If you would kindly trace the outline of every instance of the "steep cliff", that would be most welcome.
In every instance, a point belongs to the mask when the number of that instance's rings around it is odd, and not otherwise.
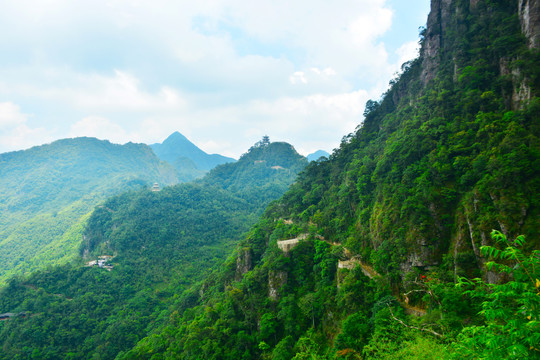
[[[494,228],[511,239],[522,233],[528,238],[524,252],[539,248],[540,210],[540,110],[539,91],[540,59],[536,43],[537,2],[498,0],[433,0],[419,58],[403,65],[401,74],[379,101],[367,101],[364,121],[329,158],[311,163],[283,197],[271,205],[240,246],[237,254],[201,286],[205,289],[195,308],[172,317],[166,329],[143,340],[123,358],[246,358],[277,359],[378,358],[437,359],[445,357],[459,358],[461,353],[485,352],[488,358],[537,358],[538,315],[530,311],[538,304],[536,274],[509,288],[490,320],[481,317],[480,310],[493,309],[484,300],[498,291],[493,287],[470,298],[454,285],[462,277],[478,277],[492,283],[505,279],[485,267],[488,258],[481,247],[493,244],[490,234]],[[302,236],[302,240],[283,252],[279,245]],[[482,344],[470,342],[479,332],[487,335]],[[480,281],[467,283],[471,290]]]
[[[512,237],[525,232],[537,245],[539,204],[534,194],[538,191],[538,89],[538,50],[529,45],[536,36],[534,14],[538,7],[536,3],[526,3],[528,18],[523,21],[523,3],[515,1],[481,1],[433,0],[419,58],[403,66],[404,72],[379,102],[368,102],[365,121],[355,134],[350,134],[330,159],[310,166],[295,186],[284,198],[277,217],[290,218],[301,224],[316,223],[318,233],[355,251],[399,283],[412,271],[425,270],[436,266],[450,268],[455,276],[483,272],[484,259],[479,249],[490,242],[489,232],[497,228]],[[520,31],[524,22],[528,24],[526,34]]]
[[[519,0],[519,16],[521,24],[522,29],[522,33],[526,36],[528,40],[529,48],[540,48],[540,1],[536,0]]]
[[[536,2],[497,0],[433,0],[419,58],[403,65],[400,77],[393,82],[380,101],[367,101],[364,122],[328,157],[310,163],[283,197],[273,202],[237,246],[233,254],[200,283],[184,291],[186,285],[202,274],[193,264],[216,253],[223,255],[232,233],[239,233],[257,207],[256,195],[273,194],[275,187],[293,180],[293,173],[307,163],[296,152],[286,159],[278,154],[292,151],[289,144],[260,142],[234,164],[220,165],[199,183],[174,187],[158,193],[145,192],[111,199],[92,216],[85,248],[97,255],[103,250],[118,251],[111,276],[94,268],[44,272],[25,281],[13,280],[0,299],[6,312],[19,313],[29,309],[36,314],[22,321],[0,322],[5,357],[90,357],[128,359],[454,359],[540,359],[539,279],[540,179],[540,62],[535,21]],[[80,324],[88,333],[72,333],[73,324]],[[65,321],[66,308],[74,311]]]

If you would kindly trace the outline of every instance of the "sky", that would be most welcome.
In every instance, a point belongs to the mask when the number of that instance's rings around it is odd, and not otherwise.
[[[425,26],[430,0],[196,0],[91,0],[0,0],[0,149],[0,153],[24,149],[63,138],[89,136],[106,139],[114,143],[139,142],[150,144],[162,141],[174,131],[179,131],[204,151],[237,158],[264,135],[268,135],[271,141],[288,141],[303,155],[322,149],[330,152],[361,123],[366,100],[379,98],[399,71],[401,64],[417,56],[419,27]]]

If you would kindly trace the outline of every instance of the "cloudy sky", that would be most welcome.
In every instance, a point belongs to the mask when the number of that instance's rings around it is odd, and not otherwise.
[[[319,149],[330,151],[361,122],[365,103],[369,99],[378,99],[403,62],[415,56],[419,27],[425,25],[430,0],[196,0],[91,0],[0,0],[0,152],[18,150],[68,137],[91,136],[117,143],[134,142],[154,143],[163,141],[172,132],[179,131],[207,152],[237,157],[267,133],[272,141],[288,141],[305,155]]]

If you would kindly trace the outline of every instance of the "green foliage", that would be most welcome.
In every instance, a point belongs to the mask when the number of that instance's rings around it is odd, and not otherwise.
[[[503,233],[493,230],[492,236],[499,248],[495,246],[484,246],[482,250],[486,256],[493,260],[486,263],[486,267],[508,277],[500,283],[486,283],[479,279],[469,280],[461,278],[457,286],[462,288],[469,297],[480,299],[482,309],[480,313],[485,323],[481,325],[465,327],[458,336],[457,341],[453,346],[454,353],[453,358],[473,359],[477,358],[490,359],[535,359],[540,358],[540,318],[540,250],[534,250],[529,253],[522,252],[525,242],[524,236],[519,236],[511,242]]]
[[[297,175],[307,164],[307,160],[296,152],[290,144],[281,142],[268,143],[264,141],[254,146],[234,164],[225,164],[215,167],[201,182],[210,183],[237,194],[259,208],[268,201],[277,198],[286,191]]]
[[[387,350],[382,352],[381,356],[373,358],[381,359],[424,360],[435,360],[447,358],[448,353],[445,345],[430,337],[419,334],[413,334],[411,337],[401,342],[397,348],[394,348],[390,351]],[[388,344],[381,343],[381,347],[388,346]],[[369,356],[364,359],[373,359]]]
[[[352,349],[357,352],[361,352],[363,348],[366,344],[370,329],[367,317],[362,313],[358,312],[349,316],[343,321],[341,333],[337,336],[335,344],[336,349],[340,350],[347,349]]]
[[[143,344],[151,348],[135,358],[147,358],[150,353],[165,351],[169,319],[173,319],[186,309],[197,305],[203,292],[188,288],[204,278],[212,268],[225,259],[240,237],[255,222],[267,203],[286,189],[293,170],[276,174],[268,181],[279,182],[279,188],[267,193],[265,181],[249,176],[256,164],[238,162],[229,170],[239,178],[228,181],[231,187],[237,186],[235,193],[208,179],[199,182],[166,187],[157,193],[147,189],[128,192],[110,198],[97,207],[87,220],[85,229],[77,228],[80,233],[79,258],[72,264],[36,272],[27,278],[14,278],[0,293],[0,312],[27,313],[27,317],[10,319],[1,323],[0,332],[1,359],[27,358],[33,354],[42,358],[96,358],[111,359],[120,354],[129,358],[133,353],[128,351],[142,338],[159,329],[165,331],[161,336],[147,338]],[[225,319],[234,318],[243,295],[241,290],[229,289],[230,300],[204,309],[209,324],[218,333],[225,329],[224,322],[215,322],[218,314],[224,314]],[[248,331],[242,332],[242,324],[233,324],[238,349],[229,353],[234,358],[251,359],[256,338]],[[262,323],[264,338],[274,346],[279,342],[275,335],[282,327],[273,314],[269,313]],[[206,342],[198,349],[205,359],[221,358],[224,351],[217,346],[221,335],[214,340]],[[107,262],[113,269],[82,266],[87,262],[104,255],[115,256]],[[283,154],[273,153],[286,161],[288,156],[294,157],[289,163],[299,167],[306,161],[293,151]],[[238,181],[251,192],[251,202],[243,198]],[[213,290],[208,290],[205,296],[211,296]],[[235,166],[243,167],[239,172]]]
[[[306,162],[287,144],[260,141],[234,165],[221,165],[195,184],[173,187],[157,193],[133,192],[110,199],[91,216],[82,251],[93,256],[117,252],[109,279],[93,268],[43,272],[28,281],[13,280],[6,289],[5,311],[32,311],[40,316],[52,307],[54,320],[36,316],[35,333],[25,328],[34,318],[5,322],[0,331],[10,355],[56,357],[62,354],[90,354],[97,357],[127,359],[333,359],[528,358],[538,357],[538,270],[540,141],[537,52],[529,49],[520,29],[516,2],[484,0],[473,6],[467,0],[437,3],[448,8],[436,9],[424,33],[422,57],[406,64],[381,100],[366,103],[365,120],[328,159],[310,163],[295,181],[296,173]],[[260,214],[260,206],[295,180],[282,199],[272,202],[227,260],[221,262],[242,231]],[[71,304],[84,310],[68,321],[85,329],[82,336],[63,325],[59,310]],[[510,235],[523,233],[530,242],[518,237],[512,243],[495,231],[493,247],[487,235],[495,227]],[[45,331],[55,331],[54,337],[73,344],[84,338],[83,346],[71,348],[49,341]],[[493,279],[498,271],[499,284],[464,280],[463,276]],[[283,252],[277,241],[299,238],[295,246]],[[205,277],[201,262],[222,264]],[[101,283],[121,291],[102,290]]]
[[[461,329],[477,329],[487,325],[482,310],[488,295],[469,297],[453,285],[459,277],[485,275],[481,245],[489,245],[488,232],[496,226],[511,234],[522,233],[532,240],[529,248],[537,248],[540,223],[538,198],[540,162],[537,89],[534,82],[539,77],[522,66],[537,69],[538,58],[521,34],[515,1],[479,1],[475,8],[466,1],[445,2],[447,17],[442,24],[429,24],[422,44],[442,47],[435,58],[426,59],[425,48],[420,58],[404,65],[403,71],[380,100],[366,103],[365,120],[355,133],[344,136],[341,146],[327,159],[310,163],[280,200],[272,202],[229,260],[197,289],[205,293],[198,306],[170,319],[167,328],[138,343],[124,358],[134,358],[151,352],[154,341],[162,341],[155,353],[167,358],[195,359],[202,356],[267,358],[324,359],[395,358],[414,359],[445,358],[452,342],[463,343]],[[258,160],[270,147],[262,142],[239,160],[262,166],[255,178],[272,174]],[[278,247],[276,242],[301,236],[306,237],[285,254]],[[218,168],[209,176],[242,179],[224,166]],[[253,266],[241,275],[234,265],[249,257]],[[531,99],[516,100],[516,88],[531,88]],[[350,269],[336,268],[339,261],[348,260]],[[219,180],[224,188],[235,190],[227,181]]]
[[[537,242],[540,226],[537,196],[540,148],[536,91],[530,100],[517,104],[513,87],[532,86],[527,78],[509,78],[501,62],[509,69],[519,65],[523,58],[536,58],[521,34],[515,7],[502,2],[488,4],[480,1],[476,10],[461,2],[452,2],[449,12],[457,15],[447,20],[444,36],[446,46],[441,50],[433,80],[424,86],[421,80],[422,72],[435,70],[422,68],[422,58],[410,63],[381,100],[367,102],[364,122],[355,133],[347,135],[329,160],[310,164],[275,209],[274,218],[288,218],[315,226],[317,233],[334,242],[341,243],[373,265],[396,285],[403,281],[403,268],[412,268],[414,263],[430,266],[442,263],[445,256],[452,256],[450,249],[457,248],[458,261],[454,262],[455,274],[473,276],[479,272],[478,255],[474,253],[494,227],[504,227],[511,234],[522,233]],[[493,40],[487,49],[485,38]]]
[[[58,263],[64,263],[74,257],[81,235],[81,229],[86,218],[95,206],[109,196],[124,191],[148,186],[157,180],[161,185],[179,182],[173,170],[159,161],[148,146],[140,144],[117,145],[91,138],[76,138],[63,140],[21,151],[0,154],[0,248],[3,260],[0,265],[0,284],[15,274],[28,273],[33,270]]]
[[[292,336],[288,336],[284,338],[277,344],[272,353],[272,359],[279,360],[286,360],[291,359],[294,354],[293,352],[294,340]]]

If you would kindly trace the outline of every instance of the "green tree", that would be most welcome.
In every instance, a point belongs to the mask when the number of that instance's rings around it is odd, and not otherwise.
[[[484,255],[492,260],[486,263],[488,270],[498,272],[502,277],[510,280],[496,284],[489,284],[479,279],[468,280],[460,277],[457,286],[465,289],[465,294],[483,300],[480,315],[486,320],[484,325],[465,327],[458,336],[458,341],[453,345],[454,353],[452,358],[469,359],[540,359],[540,323],[539,319],[540,307],[540,250],[533,250],[527,255],[522,249],[525,244],[524,236],[519,236],[513,241],[509,241],[505,235],[493,229],[492,238],[502,249],[492,246],[483,246],[481,249]]]
[[[370,329],[369,322],[365,315],[361,312],[357,312],[347,317],[343,323],[342,330],[340,334],[337,337],[335,346],[338,350],[351,349],[355,350],[357,352],[361,352],[362,348],[366,344]]]

